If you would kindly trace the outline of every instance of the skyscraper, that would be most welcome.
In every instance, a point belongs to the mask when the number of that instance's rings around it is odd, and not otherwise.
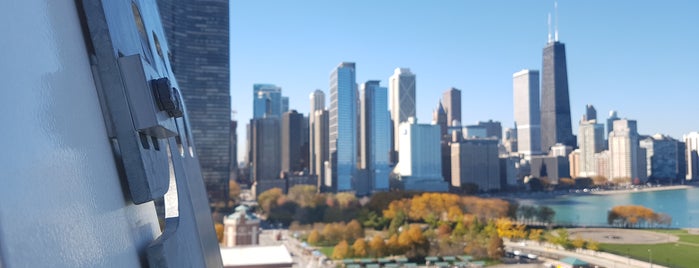
[[[480,127],[484,128],[486,131],[486,137],[491,138],[497,138],[498,141],[502,139],[502,126],[500,122],[498,121],[488,120],[490,121],[479,121],[477,125]]]
[[[570,106],[567,72],[565,46],[563,43],[559,42],[556,34],[555,40],[550,40],[543,50],[541,97],[541,151],[548,152],[553,145],[557,143],[561,143],[565,145],[575,147],[576,142],[572,132]]]
[[[302,171],[305,164],[303,161],[302,153],[304,137],[304,116],[295,110],[293,110],[283,114],[281,122],[281,171],[283,172],[292,173]]]
[[[438,107],[433,112],[433,124],[436,124],[440,126],[440,133],[442,138],[444,138],[447,133],[447,128],[448,124],[447,119],[447,115],[445,110],[440,100]]]
[[[253,84],[253,118],[274,117],[280,118],[283,113],[282,88],[272,84]]]
[[[313,120],[314,122],[312,126],[313,130],[313,139],[311,142],[313,145],[313,150],[312,152],[314,156],[313,162],[314,170],[311,171],[318,176],[318,189],[330,189],[332,186],[332,180],[326,173],[326,163],[329,159],[329,147],[328,124],[329,126],[328,117],[328,110],[316,110],[313,116]]]
[[[405,190],[432,191],[448,191],[448,185],[442,177],[442,172],[440,138],[440,131],[438,125],[417,124],[413,118],[409,118],[407,122],[402,123],[399,127],[398,132],[401,136],[400,141],[400,154],[398,168]]]
[[[316,111],[325,110],[325,94],[321,89],[317,89],[309,95],[310,102],[309,123],[309,168],[311,173],[317,175],[321,175],[318,173],[317,166],[320,163],[317,163],[316,159],[322,156],[317,156],[315,148],[316,145],[315,140],[315,117]],[[321,167],[323,162],[320,162]]]
[[[281,157],[280,118],[270,117],[265,118],[257,118],[251,119],[250,123],[252,142],[252,162],[251,173],[253,182],[258,182],[264,180],[271,180],[279,178],[281,167]]]
[[[692,180],[699,179],[699,132],[691,132],[691,133],[684,135],[683,138],[686,148],[685,152],[686,154],[686,180]]]
[[[666,135],[657,134],[639,141],[639,146],[646,150],[646,165],[645,169],[647,177],[654,181],[661,181],[665,183],[672,182],[680,178],[684,179],[685,174],[680,174],[680,172],[683,168],[681,165],[680,160],[685,158],[680,156],[684,149],[679,147],[684,145],[684,144]]]
[[[639,162],[639,136],[637,132],[637,124],[635,120],[620,119],[613,122],[613,130],[609,135],[609,152],[610,150],[611,179],[620,178],[627,178],[634,179],[639,177],[639,171],[644,170],[638,166]]]
[[[407,122],[408,118],[415,117],[416,111],[416,76],[411,72],[409,68],[396,68],[393,75],[389,79],[389,108],[393,125],[392,131],[394,132],[391,150],[395,152],[399,151],[399,140],[400,136],[398,132],[399,125],[403,122]],[[394,156],[392,160],[395,164],[397,157]]]
[[[442,103],[447,114],[447,121],[449,126],[457,126],[461,124],[461,90],[451,87],[443,93]]]
[[[593,120],[597,120],[597,114],[596,110],[593,105],[589,104],[587,105],[586,106],[585,111],[586,111],[583,117],[583,121]]]
[[[488,139],[466,139],[459,142],[451,142],[451,166],[452,170],[451,175],[451,185],[455,187],[460,187],[470,183],[478,186],[478,190],[487,191],[501,189],[500,178],[500,161],[498,155],[498,140]]]
[[[356,94],[357,90],[355,63],[351,62],[343,62],[336,67],[332,72],[330,76],[330,98],[329,121],[329,149],[332,172],[332,177],[333,187],[335,191],[349,191],[353,190],[353,178],[356,172],[357,142],[357,98]]]
[[[609,113],[609,115],[606,121],[606,125],[605,136],[608,140],[609,133],[613,130],[613,122],[619,119],[620,119],[617,114],[617,111],[613,110],[612,109]]]
[[[204,181],[212,203],[224,201],[230,173],[230,113],[231,109],[230,94],[229,49],[229,0],[196,1],[172,0],[157,1],[158,7],[169,48],[171,66],[179,85],[192,127],[191,131],[194,139]]]
[[[596,171],[594,155],[605,149],[604,140],[604,125],[596,123],[596,120],[584,120],[580,122],[578,139],[579,151],[579,177],[592,177],[598,175]]]
[[[528,70],[526,69],[513,74],[513,89],[514,111],[514,117],[516,129],[517,151],[527,157],[541,153],[541,132],[539,102],[539,72],[536,70]]]
[[[390,117],[387,106],[388,100],[386,87],[381,87],[379,81],[372,80],[362,84],[360,88],[361,112],[360,120],[361,124],[361,140],[360,145],[361,157],[360,168],[366,170],[370,184],[371,191],[387,191],[389,187],[389,183],[390,123]]]

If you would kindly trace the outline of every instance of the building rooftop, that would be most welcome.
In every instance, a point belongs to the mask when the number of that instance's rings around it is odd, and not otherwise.
[[[273,246],[249,246],[222,248],[220,249],[224,267],[290,267],[294,264],[292,258],[286,246],[282,245],[277,245]]]

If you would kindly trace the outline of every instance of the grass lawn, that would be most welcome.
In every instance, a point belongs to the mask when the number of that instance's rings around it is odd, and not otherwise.
[[[334,248],[335,247],[330,246],[326,247],[320,247],[317,249],[327,257],[331,259]]]
[[[652,262],[671,267],[696,267],[699,262],[699,235],[690,235],[684,230],[654,230],[655,232],[668,233],[679,236],[681,242],[677,243],[667,243],[651,245],[634,245],[612,244],[600,244],[600,250],[623,256],[630,256],[635,259],[648,261],[652,253]],[[649,248],[651,252],[649,254]]]

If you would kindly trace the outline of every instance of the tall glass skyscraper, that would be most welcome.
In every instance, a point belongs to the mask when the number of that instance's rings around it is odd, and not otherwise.
[[[360,168],[365,169],[367,171],[372,191],[387,191],[389,186],[390,122],[390,118],[387,105],[388,104],[387,89],[380,86],[380,81],[372,80],[362,84],[360,88],[360,96],[361,110],[360,114],[361,126],[361,141],[360,145],[361,157]]]
[[[565,48],[564,44],[560,42],[556,39],[549,42],[543,50],[541,104],[541,148],[543,152],[548,152],[553,145],[560,143],[569,146],[575,147],[576,141],[572,131],[570,106]]]
[[[281,91],[281,87],[271,84],[253,84],[253,118],[274,117],[280,118],[285,111],[283,111],[283,97]]]
[[[539,72],[536,70],[523,70],[513,74],[513,89],[514,111],[514,118],[516,127],[516,131],[518,152],[528,157],[535,155],[540,154],[541,144],[540,106],[539,99]]]
[[[230,151],[230,128],[231,112],[229,56],[229,0],[192,1],[180,0],[157,0],[157,4],[171,53],[170,61],[186,105],[204,181],[210,198],[210,202],[214,203],[225,201],[229,178]]]
[[[355,63],[351,62],[343,62],[336,67],[332,72],[330,76],[330,98],[329,121],[329,149],[333,187],[335,191],[353,191],[353,178],[356,173],[357,143],[357,91]]]

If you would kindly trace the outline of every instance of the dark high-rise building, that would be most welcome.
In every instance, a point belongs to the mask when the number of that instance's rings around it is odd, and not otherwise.
[[[302,171],[305,164],[302,157],[302,151],[304,143],[304,136],[306,136],[304,130],[304,116],[295,110],[293,110],[282,114],[281,131],[281,171],[284,172],[293,173],[298,171]]]
[[[253,119],[250,122],[252,151],[251,170],[252,182],[257,183],[260,181],[278,179],[281,168],[281,157],[280,118],[270,117]]]
[[[230,152],[230,166],[229,170],[230,174],[229,179],[236,181],[238,178],[238,169],[237,146],[237,142],[238,138],[237,133],[237,120],[231,120],[231,124],[230,147],[231,145]]]
[[[186,105],[203,177],[211,203],[224,201],[230,173],[230,113],[231,109],[230,96],[229,61],[229,0],[192,1],[180,0],[159,0],[157,3],[171,54],[167,55],[172,65],[172,70],[176,77]]]
[[[332,186],[332,181],[330,177],[326,177],[326,167],[325,163],[329,161],[329,144],[328,127],[329,123],[328,118],[329,111],[320,109],[322,110],[316,110],[313,115],[313,140],[311,141],[313,150],[311,153],[316,157],[313,158],[314,168],[311,172],[318,176],[318,189],[330,189]]]
[[[567,75],[566,57],[564,44],[560,42],[557,40],[550,41],[543,50],[541,97],[541,143],[543,152],[548,152],[553,145],[560,143],[569,146],[575,147],[575,138],[572,132],[569,93]]]
[[[443,140],[444,138],[447,133],[447,125],[448,125],[446,112],[441,102],[440,102],[437,109],[433,111],[433,124],[436,124],[440,126],[440,133]]]
[[[391,135],[390,130],[390,115],[388,111],[388,96],[386,87],[380,87],[380,81],[374,80],[370,80],[360,85],[360,150],[361,159],[359,167],[365,171],[365,178],[359,179],[367,179],[368,183],[361,184],[369,187],[355,189],[358,194],[366,194],[370,192],[381,191],[387,191],[389,188],[389,176],[390,170],[389,166],[390,144]]]
[[[442,102],[444,108],[447,114],[447,120],[448,126],[457,126],[461,124],[461,90],[452,87],[443,93]]]
[[[586,111],[583,118],[583,121],[596,120],[597,118],[597,114],[596,110],[593,105],[589,104],[587,105],[586,106]]]

